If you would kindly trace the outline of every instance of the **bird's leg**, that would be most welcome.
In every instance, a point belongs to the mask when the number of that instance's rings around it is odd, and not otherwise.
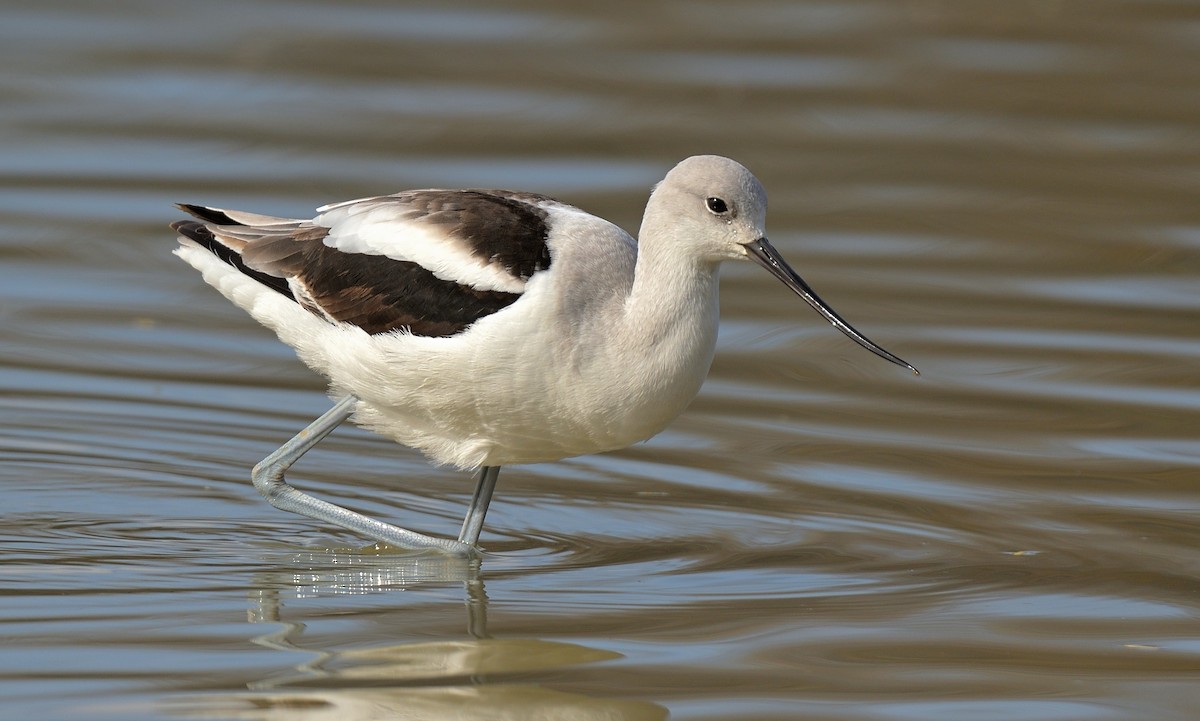
[[[477,480],[477,484],[466,515],[458,540],[470,547],[474,547],[478,540],[497,480],[500,466],[484,466],[480,470]]]
[[[352,414],[357,400],[354,396],[345,396],[328,411],[290,440],[255,466],[252,476],[255,487],[276,508],[327,522],[395,547],[413,550],[436,550],[456,556],[469,555],[473,549],[473,544],[432,537],[384,523],[337,505],[319,499],[295,489],[285,481],[284,474],[302,455],[312,448]]]

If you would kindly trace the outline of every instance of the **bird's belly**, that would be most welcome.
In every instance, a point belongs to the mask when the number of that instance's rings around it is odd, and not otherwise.
[[[625,359],[601,356],[581,365],[565,361],[553,343],[528,343],[499,362],[495,355],[485,362],[438,363],[441,373],[421,373],[417,354],[410,353],[379,382],[363,385],[360,366],[353,381],[334,378],[335,386],[357,396],[361,401],[355,418],[360,424],[423,452],[434,462],[467,468],[551,461],[621,448],[649,438],[662,430],[691,402],[707,372],[712,352],[691,359],[663,358],[630,366]],[[457,367],[461,372],[445,371]]]
[[[698,389],[699,383],[685,387],[670,395],[637,392],[636,384],[611,383],[603,387],[569,389],[524,405],[521,411],[507,414],[502,421],[489,429],[488,435],[492,445],[486,465],[539,462],[620,449],[650,438],[660,432],[679,415]]]
[[[665,429],[692,401],[706,376],[712,357],[711,348],[701,348],[694,354],[656,356],[635,361],[615,355],[602,355],[579,365],[560,358],[538,366],[546,372],[530,375],[517,394],[500,394],[488,417],[486,434],[491,444],[486,465],[538,462],[619,449],[650,438]]]

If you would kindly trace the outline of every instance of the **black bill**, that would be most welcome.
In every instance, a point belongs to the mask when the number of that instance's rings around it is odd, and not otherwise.
[[[827,305],[786,262],[764,237],[744,245],[750,257],[760,264],[807,302],[835,327],[857,343],[877,355],[893,363],[906,368],[919,375],[919,371],[915,367],[874,343],[852,327]]]

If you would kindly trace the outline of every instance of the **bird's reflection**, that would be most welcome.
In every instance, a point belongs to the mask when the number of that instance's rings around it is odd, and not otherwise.
[[[253,604],[248,612],[250,623],[272,622],[287,625],[281,610],[278,590],[285,587],[298,599],[344,595],[358,595],[417,589],[428,586],[444,586],[451,583],[460,583],[464,586],[467,612],[467,633],[474,638],[485,638],[487,634],[487,599],[479,559],[454,557],[438,554],[365,553],[344,551],[340,552],[311,552],[294,554],[283,563],[279,563],[271,578],[264,578],[252,595]]]
[[[621,658],[618,652],[575,644],[532,638],[492,638],[487,623],[488,600],[480,561],[434,556],[350,553],[298,554],[263,574],[251,597],[250,622],[270,625],[272,630],[252,639],[261,647],[307,654],[307,660],[289,673],[251,682],[247,693],[194,698],[174,709],[183,715],[262,721],[367,721],[377,719],[507,719],[558,718],[645,721],[667,717],[664,707],[643,701],[595,697],[550,689],[527,682],[530,675]],[[466,613],[464,638],[373,646],[324,650],[304,641],[305,623],[287,618],[283,596],[297,599],[416,590],[462,583]],[[522,682],[511,681],[519,673]]]

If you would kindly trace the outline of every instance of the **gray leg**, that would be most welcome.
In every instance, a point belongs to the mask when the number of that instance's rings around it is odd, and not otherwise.
[[[284,474],[300,457],[324,438],[352,414],[357,400],[354,396],[346,396],[337,402],[335,406],[254,467],[252,476],[255,487],[276,508],[327,522],[394,547],[415,550],[436,550],[453,555],[463,556],[472,553],[473,544],[432,537],[384,523],[337,505],[321,500],[297,490],[285,481]]]
[[[458,540],[470,547],[474,547],[477,543],[497,480],[500,466],[484,466],[480,470],[475,491],[467,512]]]

